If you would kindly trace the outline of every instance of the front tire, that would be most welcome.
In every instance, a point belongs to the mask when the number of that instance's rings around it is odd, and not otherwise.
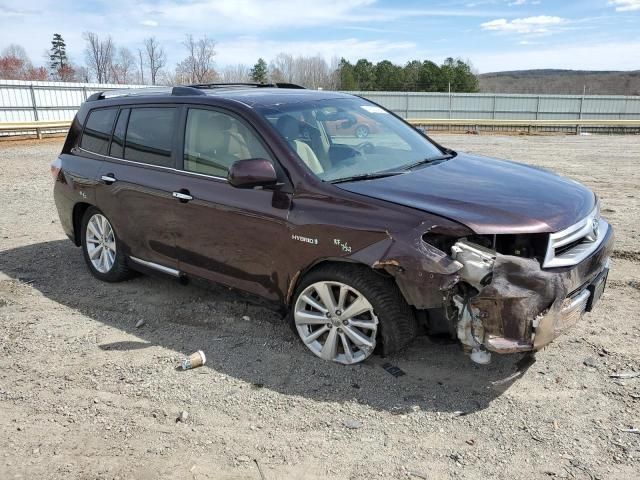
[[[291,326],[306,346],[318,357],[343,364],[356,364],[368,359],[375,350],[385,355],[396,352],[409,344],[416,335],[416,321],[413,311],[407,304],[392,279],[376,273],[363,265],[329,265],[313,271],[306,276],[296,290],[290,316]]]
[[[126,258],[121,244],[111,223],[101,211],[94,207],[90,207],[85,212],[82,220],[81,233],[83,255],[88,268],[95,277],[105,282],[117,282],[133,277],[133,272],[128,268]]]

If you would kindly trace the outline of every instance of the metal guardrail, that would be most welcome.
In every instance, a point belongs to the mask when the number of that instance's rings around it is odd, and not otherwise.
[[[72,122],[68,121],[39,121],[37,122],[10,122],[0,123],[0,132],[15,132],[27,134],[36,134],[38,139],[42,139],[43,133],[47,131],[58,131],[67,130]]]
[[[416,126],[465,126],[476,127],[485,126],[522,127],[528,128],[535,127],[575,127],[578,131],[582,127],[640,127],[640,119],[612,120],[596,120],[592,119],[570,120],[496,119],[411,119],[407,122]],[[0,123],[0,132],[25,132],[25,134],[36,134],[38,138],[42,138],[43,133],[53,131],[58,132],[68,129],[71,123],[70,121],[38,121],[36,122],[10,122]]]
[[[558,129],[565,132],[575,129],[575,134],[580,134],[583,127],[618,129],[640,129],[640,118],[636,119],[559,119],[555,120],[545,119],[408,119],[407,122],[415,126],[431,126],[436,127],[440,126],[453,127],[471,127],[477,132],[480,127],[488,127],[494,130],[498,127],[502,129],[526,129],[528,133],[553,129]]]
[[[526,119],[408,119],[407,122],[413,125],[475,125],[492,126],[496,125],[513,126],[610,126],[640,126],[640,118],[638,119],[629,119],[621,120],[615,119],[611,120],[581,119],[544,120]]]

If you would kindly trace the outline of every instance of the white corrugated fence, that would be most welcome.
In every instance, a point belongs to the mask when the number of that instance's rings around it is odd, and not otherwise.
[[[600,96],[558,95],[444,93],[410,92],[349,92],[363,96],[382,105],[409,120],[435,120],[453,120],[457,119],[535,121],[585,120],[622,121],[640,120],[640,96]],[[143,85],[130,85],[0,80],[0,124],[12,122],[57,121],[70,121],[83,101],[93,93],[104,90],[128,88],[143,88]]]

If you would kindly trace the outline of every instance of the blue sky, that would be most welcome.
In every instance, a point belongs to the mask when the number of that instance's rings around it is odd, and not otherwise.
[[[640,70],[640,0],[584,0],[580,1],[514,0],[391,1],[385,0],[144,0],[138,1],[0,0],[0,49],[10,43],[22,44],[37,63],[41,62],[54,32],[62,33],[73,61],[82,63],[84,46],[81,32],[89,30],[102,35],[111,34],[117,44],[137,49],[145,37],[154,36],[165,46],[171,67],[186,55],[181,43],[185,34],[207,35],[217,41],[216,63],[221,66],[238,63],[253,64],[260,55],[268,60],[280,52],[343,57],[353,61],[363,57],[376,61],[385,58],[400,63],[413,59],[430,59],[439,62],[448,56],[467,58],[479,72],[533,68],[606,69]]]

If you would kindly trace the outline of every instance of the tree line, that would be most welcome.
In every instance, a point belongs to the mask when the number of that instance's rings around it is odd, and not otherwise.
[[[181,43],[185,57],[172,68],[168,65],[165,49],[155,37],[145,38],[138,49],[133,50],[124,46],[118,47],[110,35],[100,36],[92,32],[85,32],[82,37],[85,43],[83,64],[72,63],[66,52],[66,44],[61,34],[54,34],[49,49],[43,54],[48,66],[34,66],[22,46],[11,44],[0,53],[0,79],[69,81],[126,84],[144,84],[157,85],[250,82],[266,83],[271,82],[292,83],[315,89],[410,91],[478,92],[478,81],[469,63],[458,59],[448,58],[440,65],[428,60],[413,60],[402,66],[386,60],[374,63],[362,58],[353,64],[345,59],[332,58],[329,62],[321,56],[295,56],[282,52],[268,62],[260,57],[252,67],[244,64],[228,65],[217,69],[215,64],[216,42],[207,36],[196,38],[189,33]]]
[[[459,92],[478,92],[478,80],[469,63],[462,60],[449,57],[440,65],[428,60],[422,61],[416,60],[410,61],[403,66],[397,65],[387,60],[381,61],[375,64],[365,59],[358,60],[354,65],[342,58],[339,67],[341,90],[386,91],[427,91],[440,92],[444,91]]]

